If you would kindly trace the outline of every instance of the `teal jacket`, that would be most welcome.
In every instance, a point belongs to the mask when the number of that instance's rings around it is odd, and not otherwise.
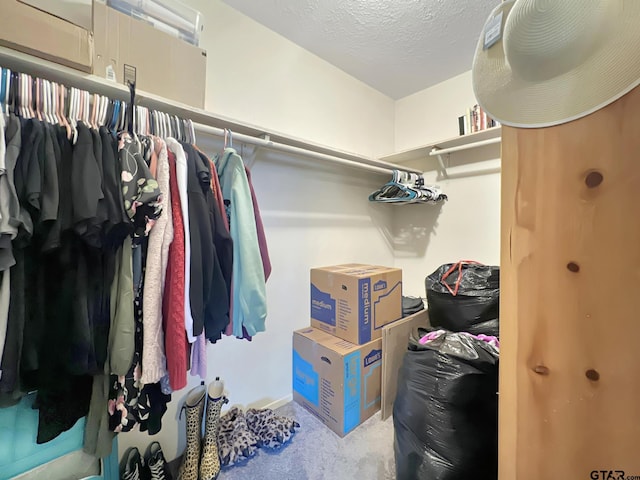
[[[265,330],[265,322],[267,313],[265,276],[259,248],[257,231],[251,194],[243,162],[241,158],[233,148],[226,148],[222,155],[217,155],[214,160],[219,178],[230,227],[230,234],[233,241],[232,318],[234,336],[243,338],[242,326],[246,328],[247,333],[252,336]]]

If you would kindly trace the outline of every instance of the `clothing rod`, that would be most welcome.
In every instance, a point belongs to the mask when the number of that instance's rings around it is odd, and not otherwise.
[[[267,148],[283,151],[357,168],[365,169],[377,173],[391,174],[393,168],[414,173],[423,174],[421,170],[409,168],[401,168],[397,165],[343,151],[273,131],[268,131],[260,127],[241,122],[197,108],[188,106],[138,89],[136,95],[136,104],[187,119],[208,129],[210,134],[220,135],[224,128],[232,130],[234,137],[239,139],[243,136],[242,141]],[[93,75],[89,75],[52,62],[4,47],[0,46],[0,66],[91,92],[121,100],[128,100],[129,92],[126,86]],[[271,142],[260,138],[270,136]]]
[[[354,161],[297,147],[280,143],[274,142],[268,139],[264,139],[242,134],[233,133],[233,139],[241,142],[272,150],[301,155],[354,168],[366,170],[382,174],[391,174],[394,167],[391,163],[384,167],[367,164]],[[202,124],[194,123],[195,130],[200,132],[217,136],[224,137],[225,133],[224,129],[217,128]],[[379,162],[382,164],[386,162]]]
[[[488,145],[499,143],[501,142],[501,138],[500,137],[479,141],[474,143],[442,149],[434,147],[429,154],[430,156],[434,156],[446,154],[465,150],[483,146]]]

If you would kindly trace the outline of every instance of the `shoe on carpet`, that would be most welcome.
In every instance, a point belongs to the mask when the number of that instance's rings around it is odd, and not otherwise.
[[[290,441],[296,431],[300,426],[295,420],[282,416],[276,415],[274,411],[270,409],[248,409],[246,413],[246,419],[249,429],[258,437],[259,441],[258,446],[262,448],[273,449],[278,449]]]
[[[126,450],[121,461],[120,468],[120,479],[125,480],[144,480],[144,467],[143,460],[137,448],[135,447],[131,447]]]
[[[251,458],[257,454],[259,439],[248,427],[246,418],[244,412],[237,407],[233,407],[220,418],[218,435],[219,453],[222,466],[231,466],[245,461]]]
[[[153,441],[147,448],[145,455],[145,460],[147,472],[146,478],[152,480],[172,480],[172,477],[160,445],[157,441]]]

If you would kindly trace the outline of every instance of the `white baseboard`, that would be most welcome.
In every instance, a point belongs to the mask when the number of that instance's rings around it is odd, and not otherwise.
[[[293,399],[292,393],[288,395],[266,405],[262,408],[268,408],[274,410],[292,401]]]

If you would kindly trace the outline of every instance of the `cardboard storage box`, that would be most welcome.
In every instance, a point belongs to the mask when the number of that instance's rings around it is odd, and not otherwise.
[[[24,3],[30,5],[43,11],[81,27],[90,31],[92,30],[93,8],[93,0],[18,0]]]
[[[206,51],[159,30],[148,24],[100,3],[94,3],[94,39],[95,43],[94,74],[126,85],[128,80],[135,81],[138,89],[197,108],[204,108],[206,81]]]
[[[402,318],[402,270],[395,268],[357,264],[346,264],[336,266],[311,269],[311,325],[353,343],[362,344],[381,337],[382,326]]]
[[[381,338],[363,345],[356,345],[314,328],[307,328],[294,332],[293,340],[293,399],[321,419],[331,430],[343,437],[380,409],[382,359]]]
[[[44,59],[86,72],[92,72],[93,54],[93,39],[90,31],[63,19],[17,0],[0,0],[0,44]]]

